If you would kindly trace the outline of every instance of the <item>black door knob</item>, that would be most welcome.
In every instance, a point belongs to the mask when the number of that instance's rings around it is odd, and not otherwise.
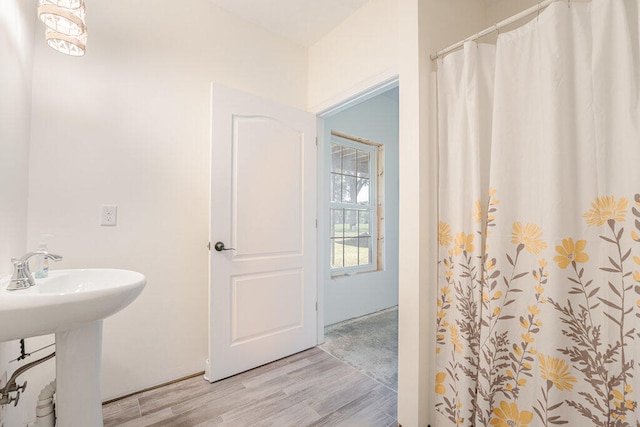
[[[225,248],[225,246],[223,242],[216,242],[214,246],[214,249],[219,252],[227,250],[236,250],[233,248]]]

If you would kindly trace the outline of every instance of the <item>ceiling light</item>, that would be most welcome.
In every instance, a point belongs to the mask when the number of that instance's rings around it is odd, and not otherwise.
[[[78,37],[86,33],[84,0],[39,0],[38,15],[41,21],[50,29],[54,31],[65,35]]]
[[[86,49],[86,40],[87,38],[86,33],[78,37],[71,36],[57,32],[47,28],[46,31],[46,40],[49,46],[55,50],[71,56],[84,56]]]

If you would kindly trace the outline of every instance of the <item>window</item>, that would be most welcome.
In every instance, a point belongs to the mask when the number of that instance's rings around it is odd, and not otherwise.
[[[378,270],[378,236],[377,193],[378,179],[377,168],[379,149],[377,145],[360,142],[355,138],[347,138],[332,131],[330,178],[330,226],[331,268],[333,274],[354,271]]]

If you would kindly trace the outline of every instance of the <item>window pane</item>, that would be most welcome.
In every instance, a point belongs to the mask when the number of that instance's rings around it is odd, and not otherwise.
[[[353,210],[345,209],[344,212],[344,237],[352,236],[357,237],[358,233],[359,215],[357,210]]]
[[[370,226],[371,218],[371,211],[361,210],[359,213],[359,236],[370,236],[371,234]]]
[[[344,239],[344,267],[351,267],[359,265],[358,260],[358,237],[353,237]]]
[[[342,173],[342,165],[341,167],[342,156],[341,154],[342,146],[338,145],[332,144],[331,148],[332,150],[332,160],[331,171],[334,172],[338,173]]]
[[[370,264],[371,241],[371,237],[362,237],[358,239],[359,241],[359,265],[365,265]]]
[[[369,204],[370,184],[369,179],[357,178],[357,204]]]
[[[342,198],[342,176],[338,174],[332,173],[331,176],[330,190],[331,196],[331,202],[341,202]]]
[[[357,194],[358,190],[357,183],[357,178],[352,176],[343,176],[342,185],[342,202],[345,203],[353,203],[353,204],[357,203]]]
[[[330,213],[331,215],[331,237],[343,237],[344,223],[343,225],[344,209],[331,209]]]
[[[331,268],[339,268],[344,266],[343,259],[343,239],[334,239],[332,241]]]
[[[356,149],[344,146],[342,148],[342,166],[343,170],[342,173],[346,175],[350,175],[355,176],[356,174]]]
[[[355,177],[351,176],[342,176],[342,203],[356,203],[357,191],[357,182]]]
[[[357,177],[369,178],[369,172],[370,168],[369,164],[370,154],[369,152],[363,151],[358,150],[357,155]]]

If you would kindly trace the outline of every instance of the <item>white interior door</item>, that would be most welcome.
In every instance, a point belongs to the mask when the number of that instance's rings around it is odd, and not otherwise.
[[[316,345],[316,321],[316,120],[314,115],[218,85],[212,85],[211,205],[210,296],[210,342],[206,378],[215,381],[273,361]]]

